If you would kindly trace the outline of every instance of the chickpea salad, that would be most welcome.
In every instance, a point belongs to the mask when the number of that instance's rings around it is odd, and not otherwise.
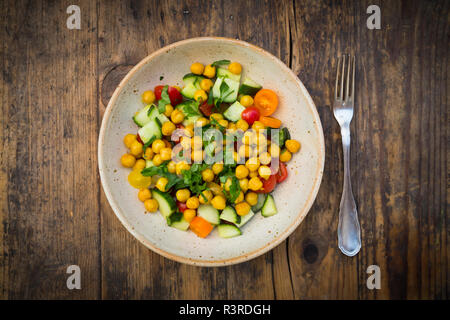
[[[123,141],[129,152],[121,156],[121,165],[132,169],[128,176],[129,183],[138,190],[138,197],[148,212],[160,212],[169,226],[185,231],[190,230],[200,237],[205,239],[216,226],[220,237],[229,238],[241,235],[243,226],[259,212],[266,218],[278,213],[272,191],[289,176],[286,164],[301,147],[300,142],[291,138],[289,130],[273,115],[279,106],[278,97],[274,91],[263,87],[249,77],[241,77],[242,67],[240,63],[227,60],[220,60],[207,65],[197,62],[190,65],[190,72],[183,77],[184,88],[173,85],[161,85],[142,93],[143,108],[134,114],[133,120],[138,127],[137,134],[127,134]]]

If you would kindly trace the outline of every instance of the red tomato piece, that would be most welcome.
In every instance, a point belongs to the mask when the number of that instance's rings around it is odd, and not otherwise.
[[[171,102],[171,106],[175,106],[182,102],[183,99],[181,94],[176,88],[172,87],[169,86],[167,91]],[[162,92],[165,86],[161,85],[154,87],[154,92],[156,100],[160,100]]]
[[[183,213],[187,208],[187,207],[186,203],[181,202],[177,200],[176,203],[179,211]]]
[[[276,175],[271,175],[267,180],[263,179],[261,179],[263,183],[263,190],[260,190],[254,192],[261,193],[270,193],[275,187],[277,183]]]
[[[169,97],[171,102],[171,105],[175,107],[176,105],[180,104],[183,100],[183,98],[181,94],[177,89],[173,87],[169,87],[168,90]]]
[[[136,136],[136,140],[142,144],[144,144],[139,135],[138,133]]]
[[[241,114],[242,119],[246,121],[250,126],[256,121],[260,118],[260,112],[258,108],[254,107],[247,107]]]
[[[212,110],[214,106],[213,104],[208,104],[206,100],[202,105],[199,106],[200,111],[206,116],[209,117],[213,112]]]
[[[287,168],[285,164],[282,162],[280,162],[279,170],[278,171],[276,175],[277,184],[282,182],[287,178],[288,174]]]
[[[163,85],[159,85],[154,88],[154,92],[156,100],[160,100],[161,98],[161,94],[164,87]]]

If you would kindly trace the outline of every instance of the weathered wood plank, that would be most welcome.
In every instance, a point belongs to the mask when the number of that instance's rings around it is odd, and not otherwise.
[[[284,2],[277,8],[275,16],[269,2],[235,2],[231,3],[187,1],[177,5],[167,3],[139,2],[120,3],[120,5],[100,4],[99,17],[99,69],[102,92],[102,105],[103,111],[109,98],[107,93],[120,81],[121,76],[115,81],[108,80],[129,65],[133,65],[156,49],[179,40],[192,37],[213,35],[244,39],[265,48],[279,56],[285,61],[289,62],[289,46],[287,8],[289,2]],[[199,268],[181,265],[158,256],[146,249],[130,236],[113,214],[104,196],[102,195],[102,214],[103,294],[104,298],[118,297],[131,298],[139,297],[150,298],[191,298],[209,299],[240,298],[244,299],[257,298],[292,297],[291,281],[283,275],[288,268],[286,261],[286,250],[282,246],[274,252],[242,265],[216,269]],[[263,24],[272,32],[263,32],[259,26]],[[109,21],[120,21],[120,28],[108,22]],[[273,275],[276,280],[275,285],[279,293],[274,292]],[[116,73],[116,65],[124,65]],[[138,265],[130,261],[139,261]],[[198,286],[189,285],[196,282]],[[136,45],[130,46],[130,41]],[[276,260],[274,264],[273,254]]]
[[[96,5],[90,1],[80,1],[83,17],[81,30],[70,30],[66,28],[66,5],[61,2],[50,5],[45,2],[3,1],[1,5],[1,42],[2,72],[0,86],[1,110],[0,114],[1,150],[0,154],[2,195],[0,215],[2,234],[0,293],[3,298],[15,299],[54,298],[99,298],[99,243],[98,190],[99,182],[96,167],[97,120],[96,45]],[[66,268],[71,264],[79,265],[82,273],[82,290],[68,290],[66,286]]]

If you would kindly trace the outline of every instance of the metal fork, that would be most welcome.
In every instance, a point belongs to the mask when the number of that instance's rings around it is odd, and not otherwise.
[[[344,164],[344,180],[342,197],[340,204],[338,232],[338,244],[341,251],[348,256],[354,256],[360,251],[361,245],[360,226],[358,220],[358,215],[356,206],[351,187],[350,166],[350,125],[353,115],[355,91],[355,57],[345,56],[338,58],[338,63],[336,77],[336,83],[333,110],[334,115],[341,128],[341,133],[343,146]]]

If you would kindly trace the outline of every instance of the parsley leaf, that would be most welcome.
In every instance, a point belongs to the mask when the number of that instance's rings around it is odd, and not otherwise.
[[[158,102],[158,109],[159,113],[164,113],[165,111],[165,107],[167,104],[171,104],[170,98],[168,92],[168,85],[165,85],[161,93],[161,98]]]
[[[207,168],[209,166],[206,164],[193,164],[190,169],[191,170],[184,170],[182,171],[183,179],[183,183],[187,186],[188,186],[191,192],[198,195],[199,194],[203,191],[207,189],[206,182],[203,181],[202,174],[201,174],[203,170]]]
[[[169,226],[176,222],[180,221],[182,219],[183,215],[180,211],[176,211],[168,217],[167,218],[167,222]]]
[[[144,176],[151,176],[158,175],[162,177],[168,178],[168,182],[166,186],[166,190],[168,190],[175,185],[180,186],[180,183],[184,180],[177,175],[169,172],[167,167],[167,163],[164,163],[159,166],[155,166],[143,169],[140,173]]]
[[[199,102],[192,100],[188,100],[182,103],[177,106],[178,107],[182,110],[183,114],[187,117],[199,116],[201,115],[199,111],[198,110],[199,106]]]
[[[232,182],[230,188],[229,195],[229,199],[233,204],[238,197],[241,191],[239,181],[236,176],[233,176],[232,178]]]
[[[214,62],[210,65],[213,67],[230,64],[231,61],[229,60],[219,60]]]

